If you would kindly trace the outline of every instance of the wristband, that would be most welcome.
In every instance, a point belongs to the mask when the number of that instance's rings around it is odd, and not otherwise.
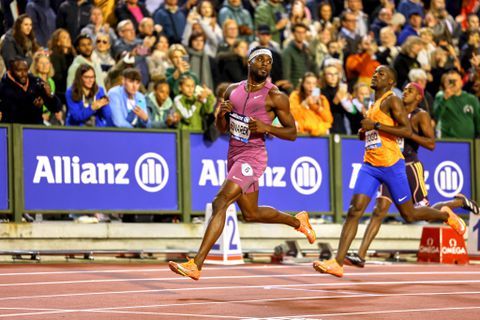
[[[374,128],[375,130],[379,130],[381,126],[381,123],[379,122],[375,122],[374,124]]]

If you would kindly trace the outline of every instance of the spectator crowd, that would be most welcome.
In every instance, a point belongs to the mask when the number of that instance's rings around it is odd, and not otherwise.
[[[213,113],[227,84],[247,79],[247,51],[256,46],[268,47],[274,56],[270,80],[290,97],[290,107],[300,133],[317,136],[335,133],[356,134],[363,115],[372,101],[370,80],[376,67],[386,63],[397,71],[396,95],[410,80],[419,83],[427,92],[421,105],[432,116],[438,137],[475,138],[480,135],[480,55],[479,2],[474,0],[453,1],[430,0],[175,0],[0,0],[0,13],[3,23],[0,27],[0,123],[13,123],[76,126],[209,130]]]

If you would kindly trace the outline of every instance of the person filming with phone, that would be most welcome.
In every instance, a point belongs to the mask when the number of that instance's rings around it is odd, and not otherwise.
[[[434,112],[437,123],[437,138],[456,138],[473,139],[480,136],[480,107],[478,99],[473,95],[462,90],[463,82],[460,74],[457,70],[453,69],[443,75],[441,79],[441,90],[436,95],[434,103]]]

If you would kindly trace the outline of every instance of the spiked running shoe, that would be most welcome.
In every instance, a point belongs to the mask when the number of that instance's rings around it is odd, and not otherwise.
[[[465,223],[462,218],[461,218],[452,211],[449,207],[445,206],[441,208],[441,211],[447,212],[449,217],[446,223],[460,235],[463,236],[466,231],[467,228]]]
[[[461,194],[458,194],[454,196],[454,198],[459,199],[461,199],[463,203],[462,204],[462,208],[471,212],[476,215],[479,215],[480,213],[480,209],[476,202],[474,200],[468,199],[465,195]]]
[[[180,275],[187,277],[189,277],[194,280],[199,280],[200,276],[200,271],[195,263],[193,259],[188,259],[188,261],[184,263],[178,263],[171,261],[169,261],[169,266],[172,271]]]
[[[344,264],[361,268],[364,268],[365,264],[365,259],[361,258],[357,253],[348,253],[344,260]]]
[[[343,266],[340,266],[336,260],[337,259],[330,259],[332,260],[314,261],[313,264],[313,268],[317,271],[321,273],[327,273],[333,275],[337,277],[342,277],[343,275]]]
[[[303,211],[295,215],[295,219],[296,218],[300,221],[300,225],[296,230],[303,233],[307,238],[310,244],[314,243],[316,239],[316,235],[309,221],[309,217],[307,211]]]

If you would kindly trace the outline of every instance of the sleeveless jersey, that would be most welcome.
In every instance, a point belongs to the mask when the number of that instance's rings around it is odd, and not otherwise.
[[[392,135],[374,129],[366,132],[365,135],[365,149],[364,161],[374,166],[381,167],[389,167],[396,163],[399,159],[403,159],[403,156],[398,144],[396,136]],[[394,93],[391,91],[387,91],[381,98],[377,100],[367,112],[367,117],[376,122],[378,122],[384,125],[392,126],[396,125],[395,121],[388,115],[383,112],[380,107],[383,101]]]
[[[265,146],[265,135],[257,133],[253,134],[248,129],[248,122],[250,117],[268,124],[272,124],[272,119],[268,114],[265,106],[267,97],[270,90],[274,85],[268,81],[265,83],[264,87],[257,91],[251,92],[247,92],[246,87],[246,81],[241,81],[239,85],[231,92],[229,101],[230,100],[233,106],[233,109],[230,115],[230,146],[246,147]]]
[[[418,154],[419,144],[410,139],[405,139],[405,143],[403,153],[406,162],[415,162],[419,161],[418,156]],[[418,112],[422,112],[420,108],[417,108],[411,112],[408,116],[410,121]],[[421,128],[418,129],[420,130],[415,130],[412,126],[412,131],[416,134],[422,136],[423,136],[423,132],[421,132]]]

